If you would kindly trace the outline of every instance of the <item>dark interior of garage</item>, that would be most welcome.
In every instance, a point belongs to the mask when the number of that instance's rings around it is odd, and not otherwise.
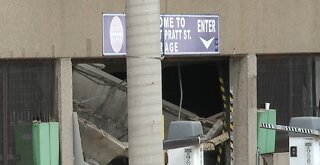
[[[223,106],[219,78],[220,77],[224,80],[224,84],[225,91],[229,91],[229,63],[227,59],[221,60],[213,60],[204,62],[198,61],[195,62],[190,60],[178,62],[174,61],[164,61],[162,64],[162,89],[163,99],[168,101],[178,106],[180,105],[181,94],[180,81],[181,80],[182,91],[183,95],[182,102],[182,108],[183,108],[194,113],[200,117],[205,118],[212,116],[223,111]],[[216,152],[205,152],[205,164],[210,164],[215,163],[216,157]],[[108,72],[117,77],[123,80],[126,79],[126,72],[113,72],[110,70],[106,72]],[[121,68],[125,71],[125,64],[122,64]],[[178,74],[180,69],[180,75]]]
[[[162,89],[163,99],[168,101],[174,104],[179,106],[180,102],[180,85],[178,67],[180,64],[180,75],[182,86],[183,95],[182,108],[186,109],[198,115],[198,116],[206,118],[222,111],[223,107],[222,107],[219,77],[220,76],[225,80],[225,84],[229,84],[229,73],[228,69],[229,67],[228,60],[215,60],[217,61],[201,62],[192,62],[188,61],[177,63],[179,62],[163,62],[162,67]],[[125,64],[121,63],[122,66],[117,68],[123,68],[120,72],[116,70],[112,71],[112,69],[108,70],[106,69],[107,72],[123,80],[126,79],[126,72],[124,72],[125,68]],[[228,85],[225,86],[228,88]]]
[[[198,115],[198,116],[206,118],[222,111],[221,94],[220,90],[219,77],[219,68],[217,62],[212,62],[208,63],[188,64],[180,64],[181,80],[183,94],[183,98],[182,107]],[[162,74],[163,90],[163,99],[178,105],[180,104],[180,85],[178,69],[178,65],[163,68]]]

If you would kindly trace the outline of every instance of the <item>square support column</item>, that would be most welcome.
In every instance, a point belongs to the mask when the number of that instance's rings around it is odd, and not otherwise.
[[[239,57],[232,57],[230,60],[230,78],[231,88],[234,92],[234,165],[256,165],[257,138],[257,133],[256,129],[257,119],[256,112],[257,114],[257,79],[256,81],[257,73],[257,62],[255,54],[250,54],[245,56]]]
[[[57,84],[56,86],[57,88],[56,96],[57,100],[57,106],[56,108],[58,113],[60,130],[60,149],[61,161],[62,165],[74,165],[73,144],[73,121],[72,117],[73,111],[72,88],[72,64],[70,58],[62,58],[56,60],[55,69],[56,67],[56,76],[55,76]]]

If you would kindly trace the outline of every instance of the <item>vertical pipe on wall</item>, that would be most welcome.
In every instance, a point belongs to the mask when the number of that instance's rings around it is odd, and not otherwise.
[[[129,132],[128,136],[129,148],[129,165],[163,165],[162,124],[162,101],[161,68],[160,39],[160,0],[126,0],[126,11],[127,37],[127,70],[128,92],[128,128]]]

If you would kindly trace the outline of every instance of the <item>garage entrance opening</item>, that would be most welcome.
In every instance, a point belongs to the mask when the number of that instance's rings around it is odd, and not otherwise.
[[[199,120],[199,118],[191,118],[196,115],[199,116],[201,121],[207,122],[202,118],[207,118],[224,111],[226,111],[224,106],[225,102],[222,97],[220,78],[225,82],[223,86],[226,99],[228,99],[229,83],[229,65],[228,58],[218,59],[209,58],[201,59],[167,58],[162,63],[162,81],[163,109],[165,132],[170,122],[178,119],[178,114],[181,96],[180,87],[180,80],[182,85],[182,91],[183,95],[181,108],[183,112],[181,115],[181,120]],[[113,59],[102,62],[98,60],[86,61],[73,61],[73,90],[74,108],[79,112],[79,117],[90,122],[119,140],[120,143],[128,141],[126,101],[126,86],[126,68],[125,59]],[[212,164],[217,160],[216,151],[205,152],[205,164]],[[205,133],[211,128],[212,123],[203,123]],[[223,154],[219,153],[220,158],[223,159]],[[98,144],[97,148],[103,147]],[[99,158],[92,158],[98,161]],[[86,154],[86,149],[84,146],[84,151]],[[112,164],[118,164],[116,161]]]

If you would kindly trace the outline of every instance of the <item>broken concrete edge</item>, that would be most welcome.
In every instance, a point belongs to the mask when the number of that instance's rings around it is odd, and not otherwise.
[[[93,78],[97,79],[98,81],[102,81],[118,87],[118,89],[125,91],[127,90],[126,84],[120,84],[125,80],[122,80],[107,73],[91,65],[87,64],[76,64],[78,65],[73,65],[73,68],[77,70],[76,71],[87,74]]]
[[[128,149],[128,145],[127,142],[122,142],[117,139],[108,133],[103,130],[98,128],[93,124],[89,122],[86,120],[79,118],[79,123],[87,125],[85,126],[87,127],[91,127],[89,128],[94,129],[98,131],[99,131],[102,137],[107,137],[109,138],[124,149]]]
[[[113,136],[102,130],[97,128],[95,125],[83,119],[79,119],[79,123],[82,143],[84,153],[86,158],[88,159],[92,159],[100,163],[101,164],[106,164],[113,160],[115,157],[120,156],[127,156],[128,144],[120,141],[113,137]]]
[[[108,122],[109,125],[113,127],[121,130],[125,132],[128,130],[123,130],[123,126],[120,126],[118,122],[114,121],[106,116],[105,115],[101,115],[95,112],[91,109],[84,106],[82,106],[78,104],[74,104],[74,109],[78,112],[82,119],[84,119],[89,122],[90,122],[100,129],[107,130],[104,128],[98,127],[95,122],[88,118],[89,116],[94,118],[96,120],[103,122],[103,121]],[[218,121],[223,121],[224,113],[222,112],[207,118],[201,118],[190,112],[184,109],[182,109],[181,116],[183,120],[185,120],[200,121],[203,125],[204,132],[206,132]],[[167,113],[173,114],[173,115],[177,116],[178,114],[177,106],[164,100],[164,105],[163,110]],[[115,134],[111,134],[116,137],[120,140]]]
[[[123,128],[126,127],[125,125],[121,124],[115,120],[111,118],[106,115],[102,115],[96,112],[90,108],[87,108],[83,106],[79,106],[79,104],[74,104],[74,110],[79,113],[80,118],[84,120],[89,123],[94,124],[98,129],[102,129],[97,126],[97,124],[90,120],[88,117],[91,117],[98,121],[105,122],[109,123],[107,124],[117,129],[122,131],[127,132],[127,129],[124,130]],[[103,130],[105,130],[104,128]],[[114,134],[113,136],[115,136]]]

